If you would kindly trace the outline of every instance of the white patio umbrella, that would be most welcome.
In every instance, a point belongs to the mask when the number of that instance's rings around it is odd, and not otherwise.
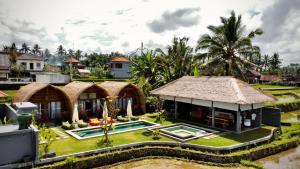
[[[132,108],[131,99],[128,100],[127,109],[127,115],[129,119],[132,117]]]
[[[106,101],[104,101],[103,110],[102,118],[105,119],[108,117],[108,110],[107,106]]]
[[[78,108],[78,103],[75,103],[72,117],[72,122],[74,123],[78,121],[79,121],[79,117]]]

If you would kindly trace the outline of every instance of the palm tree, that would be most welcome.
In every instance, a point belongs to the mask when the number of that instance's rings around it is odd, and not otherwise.
[[[82,57],[82,51],[78,49],[77,51],[76,49],[75,56],[78,60],[79,59]]]
[[[205,64],[205,68],[212,69],[214,73],[218,72],[218,75],[235,76],[245,79],[243,69],[250,67],[257,66],[246,59],[246,58],[259,53],[259,47],[253,46],[251,41],[256,35],[260,35],[263,33],[261,29],[257,29],[253,31],[251,31],[248,35],[244,35],[245,26],[242,25],[242,18],[240,14],[237,18],[234,11],[232,11],[230,18],[220,17],[222,25],[216,26],[211,25],[207,27],[210,31],[212,35],[206,34],[200,37],[198,41],[196,50],[200,50],[203,52],[199,55],[207,59],[207,63]]]
[[[193,49],[187,44],[189,39],[185,37],[181,38],[178,38],[174,37],[172,45],[167,46],[167,53],[162,52],[162,50],[158,50],[163,54],[160,58],[160,65],[162,66],[163,70],[163,76],[165,81],[168,82],[172,80],[174,80],[181,77],[185,75],[193,75],[194,70],[196,65],[194,58],[193,54],[192,56]]]
[[[23,53],[27,53],[31,50],[30,49],[26,43],[23,43],[21,49],[19,50]]]
[[[41,49],[39,45],[37,44],[36,43],[33,47],[32,52],[34,54],[41,54],[41,50],[39,49]]]
[[[267,71],[269,67],[269,63],[270,59],[269,55],[265,55],[264,54],[263,59],[262,63],[263,62],[264,71]]]
[[[69,57],[73,57],[74,53],[74,51],[72,49],[68,49],[68,53]]]
[[[65,55],[65,50],[62,45],[59,45],[57,49],[57,52],[58,56],[62,56]]]
[[[3,52],[9,52],[10,50],[10,48],[8,46],[4,45],[3,48]]]
[[[11,47],[9,48],[9,52],[17,52],[18,49],[17,48],[15,43],[12,43]]]
[[[277,74],[279,73],[281,62],[282,64],[280,57],[278,53],[274,53],[270,59],[269,64],[270,62],[270,73],[273,74]]]

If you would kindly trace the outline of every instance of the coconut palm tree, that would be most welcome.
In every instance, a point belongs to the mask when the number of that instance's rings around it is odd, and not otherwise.
[[[159,63],[163,69],[163,76],[165,81],[168,82],[176,79],[186,75],[193,75],[193,74],[196,64],[195,60],[193,54],[192,56],[193,49],[187,44],[189,39],[185,37],[181,38],[176,38],[176,36],[173,40],[172,44],[167,47],[167,53],[165,53],[161,50],[157,50],[160,51],[162,55],[160,58],[160,63]]]
[[[23,43],[21,48],[20,51],[20,52],[24,53],[28,53],[30,50],[29,46],[25,43]]]
[[[9,48],[9,52],[17,52],[18,49],[15,43],[12,43],[11,47]]]
[[[41,54],[41,49],[39,45],[37,44],[36,43],[33,47],[32,52],[34,54]]]
[[[262,60],[263,63],[264,71],[267,71],[269,67],[270,58],[269,55],[264,55],[263,58],[263,62]]]
[[[62,45],[59,45],[57,49],[57,52],[58,56],[64,56],[66,52],[65,51],[65,50]]]
[[[242,15],[236,16],[234,11],[232,11],[230,18],[220,17],[222,25],[216,26],[211,25],[207,27],[210,31],[212,35],[206,34],[202,35],[197,43],[196,51],[201,51],[200,56],[204,57],[207,61],[204,68],[213,69],[213,72],[218,73],[218,75],[235,76],[245,79],[244,74],[244,69],[249,67],[257,66],[246,59],[250,57],[254,54],[259,54],[259,47],[252,45],[252,40],[256,35],[260,35],[263,33],[261,29],[257,29],[251,32],[247,35],[245,35],[245,27],[242,23]]]

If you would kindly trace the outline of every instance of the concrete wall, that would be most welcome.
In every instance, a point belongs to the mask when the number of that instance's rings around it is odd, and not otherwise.
[[[16,110],[15,110],[7,103],[5,104],[1,104],[0,107],[0,111],[4,113],[5,117],[6,115],[10,121],[10,123],[17,124],[17,115]]]
[[[44,73],[42,74],[36,74],[36,82],[48,83],[57,84],[66,84],[70,82],[70,77],[69,75],[65,75],[57,73]]]
[[[18,130],[18,125],[7,125],[5,126],[0,126],[0,159],[0,166],[6,164],[23,162],[34,161],[38,160],[38,131],[34,128],[22,130]]]
[[[130,77],[130,74],[129,63],[122,63],[122,68],[111,68],[111,75],[115,78],[126,78]],[[113,63],[118,63],[116,62],[110,62]]]

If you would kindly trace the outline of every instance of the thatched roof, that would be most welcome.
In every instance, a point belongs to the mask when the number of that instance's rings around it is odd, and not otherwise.
[[[263,92],[259,90],[254,88],[247,83],[229,76],[211,77],[206,76],[198,77],[189,76],[185,76],[180,78],[161,87],[151,91],[150,93],[156,95],[160,95],[167,96],[188,98],[195,99],[221,102],[239,104],[251,104],[267,102],[276,100],[275,98],[269,95],[264,94]]]
[[[59,91],[66,97],[67,97],[66,93],[58,87],[52,85],[48,83],[41,83],[35,82],[21,87],[16,93],[14,97],[13,103],[14,102],[25,102],[29,101],[30,98],[36,93],[41,90],[45,89],[46,87],[50,87],[54,88]]]
[[[104,89],[108,91],[110,96],[119,96],[119,93],[125,88],[129,86],[135,89],[137,93],[139,96],[139,100],[141,104],[141,106],[144,112],[146,111],[145,104],[145,97],[143,91],[135,85],[127,82],[122,82],[110,81],[106,81],[98,85],[104,88]]]
[[[82,93],[87,89],[94,86],[97,88],[98,88],[104,92],[106,96],[107,94],[108,96],[108,92],[103,88],[93,83],[83,82],[82,82],[75,81],[70,83],[65,86],[64,86],[63,90],[68,96],[72,105],[76,102],[81,93]]]

